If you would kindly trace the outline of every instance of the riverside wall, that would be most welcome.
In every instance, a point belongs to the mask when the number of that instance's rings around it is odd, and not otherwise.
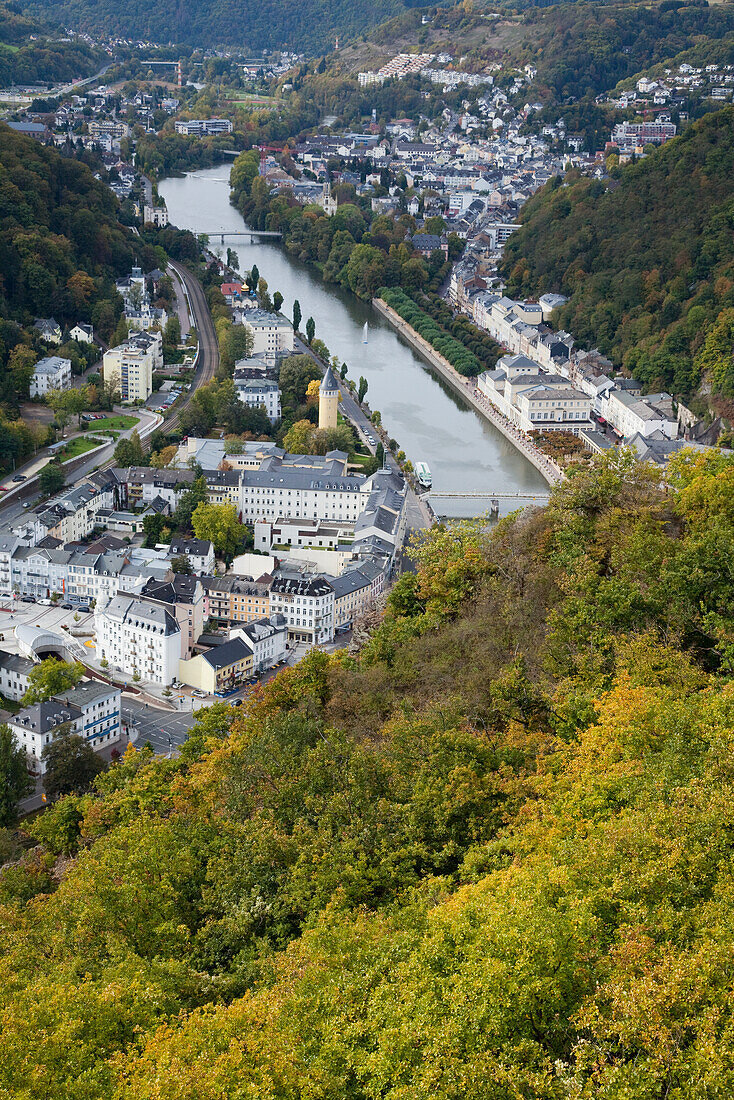
[[[417,353],[469,404],[503,434],[513,445],[542,475],[549,485],[555,485],[565,477],[562,469],[543,453],[476,389],[473,379],[463,376],[422,337],[389,306],[381,299],[372,299],[372,305],[410,344]]]

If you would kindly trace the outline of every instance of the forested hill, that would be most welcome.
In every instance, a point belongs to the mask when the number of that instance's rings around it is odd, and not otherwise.
[[[734,107],[707,115],[645,159],[622,169],[619,178],[604,183],[570,172],[563,181],[555,179],[533,197],[521,211],[521,228],[507,242],[503,267],[511,293],[527,295],[553,290],[569,295],[570,302],[558,312],[558,323],[573,333],[578,345],[596,347],[631,370],[652,389],[663,388],[680,395],[695,391],[703,379],[722,400],[734,399],[734,368],[731,333],[734,322]]]
[[[53,33],[49,27],[18,13],[14,6],[0,5],[0,86],[5,87],[16,84],[26,84],[67,82],[91,75],[100,69],[104,63],[104,54],[82,42],[61,38],[60,33]]]
[[[717,452],[674,459],[667,490],[657,473],[616,449],[592,470],[578,467],[544,510],[502,522],[489,536],[473,523],[435,532],[415,554],[419,572],[397,582],[383,623],[359,655],[314,653],[264,686],[239,710],[220,703],[202,711],[179,758],[152,760],[149,751],[130,752],[85,795],[69,795],[33,822],[25,849],[0,831],[0,1095],[28,1100],[414,1100],[713,1100],[734,1095],[732,1027],[734,920],[732,809],[734,802],[734,461]]]
[[[406,0],[257,0],[200,0],[196,3],[179,3],[174,0],[127,0],[124,4],[116,0],[34,0],[31,9],[81,30],[100,31],[161,42],[177,42],[195,45],[236,45],[259,51],[263,48],[285,48],[309,54],[322,53],[333,49],[336,34],[342,38],[359,33],[412,5]]]
[[[13,379],[14,347],[30,343],[31,336],[21,330],[39,317],[54,317],[65,328],[79,321],[92,323],[103,339],[110,336],[119,316],[120,307],[113,280],[129,271],[136,258],[149,269],[157,264],[158,256],[116,220],[117,201],[111,191],[94,177],[88,165],[64,156],[0,124],[0,357],[0,402],[14,402],[18,388]]]

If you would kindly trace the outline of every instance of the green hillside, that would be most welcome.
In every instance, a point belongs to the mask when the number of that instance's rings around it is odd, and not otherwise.
[[[34,442],[22,421],[16,420],[19,398],[28,391],[29,368],[47,351],[31,328],[36,317],[54,317],[64,329],[79,321],[91,323],[102,340],[110,337],[119,318],[122,304],[113,281],[129,271],[136,259],[148,269],[157,265],[161,257],[117,221],[117,201],[110,189],[94,178],[88,165],[60,154],[0,124],[0,471],[33,453]]]
[[[617,451],[593,470],[579,469],[554,495],[549,509],[501,523],[490,537],[472,524],[435,532],[416,554],[420,571],[397,582],[384,622],[358,657],[314,652],[235,709],[221,702],[201,713],[180,758],[152,760],[149,751],[131,752],[86,795],[69,795],[36,821],[25,850],[0,831],[0,1028],[0,1095],[32,1100],[407,1100],[713,1100],[734,1093],[731,1005],[734,994],[734,873],[731,859],[734,727],[734,463],[717,453],[676,461],[671,491],[663,492],[656,474]]]
[[[196,4],[182,4],[167,0],[131,0],[123,5],[116,0],[35,0],[30,10],[76,28],[92,32],[102,31],[151,40],[161,43],[176,42],[199,46],[213,45],[242,46],[254,51],[264,48],[285,48],[311,54],[333,49],[336,33],[342,37],[357,34],[412,5],[400,0],[339,0],[338,4],[327,0],[245,0],[244,4],[229,0],[204,0]]]
[[[596,346],[629,369],[653,389],[660,387],[682,394],[696,390],[704,374],[722,400],[734,398],[734,363],[723,332],[734,298],[734,109],[730,108],[707,115],[646,159],[622,169],[618,179],[604,183],[574,174],[552,181],[526,204],[521,214],[522,227],[507,243],[503,268],[511,293],[526,295],[552,290],[569,295],[570,302],[558,312],[557,322],[570,331],[581,346]],[[718,359],[712,343],[723,341]]]
[[[59,33],[55,34],[45,25],[18,13],[14,6],[0,6],[0,88],[18,84],[54,83],[70,81],[92,75],[105,64],[105,54],[81,42],[62,40]]]

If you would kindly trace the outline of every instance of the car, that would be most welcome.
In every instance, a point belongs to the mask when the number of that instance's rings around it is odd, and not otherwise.
[[[199,698],[205,698],[207,693],[199,689],[192,689],[192,696]]]
[[[60,603],[59,607],[64,610],[72,610],[72,604],[68,603]]]
[[[40,598],[36,601],[41,605],[48,606],[53,606],[53,601],[49,598]]]
[[[19,474],[13,477],[12,480],[13,482],[18,483],[24,482],[27,478],[26,475]]]
[[[87,605],[80,605],[75,609],[79,612],[84,613],[91,613],[91,608]]]
[[[27,509],[31,506],[29,501],[24,501],[22,505],[23,509]]]
[[[24,595],[20,597],[22,602],[31,603],[35,603],[35,598],[31,595]]]
[[[234,700],[232,705],[238,707],[243,705],[243,700],[241,699],[237,699],[235,700]]]

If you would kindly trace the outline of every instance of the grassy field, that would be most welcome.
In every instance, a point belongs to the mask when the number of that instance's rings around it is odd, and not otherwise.
[[[106,419],[90,421],[90,428],[95,431],[107,429],[113,429],[122,430],[132,428],[139,422],[139,418],[129,415],[120,415],[104,418]]]
[[[74,458],[91,450],[100,445],[103,441],[91,436],[78,436],[73,439],[63,448],[58,453],[61,463]]]

